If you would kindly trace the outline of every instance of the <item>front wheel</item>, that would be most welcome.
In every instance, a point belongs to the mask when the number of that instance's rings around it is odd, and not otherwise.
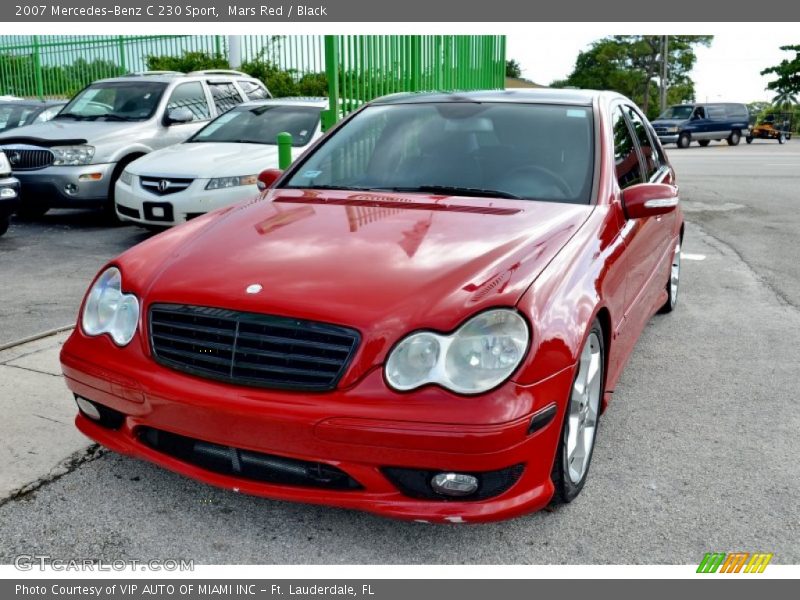
[[[555,489],[553,503],[568,503],[575,499],[584,487],[586,481],[595,443],[604,378],[604,347],[602,330],[599,323],[596,319],[592,325],[579,356],[577,370],[567,403],[561,435],[551,476]]]
[[[728,145],[732,146],[736,146],[740,143],[741,135],[738,130],[734,130],[729,136],[727,140]]]
[[[0,236],[4,235],[8,230],[10,225],[10,216],[8,216],[0,218]]]
[[[681,264],[681,241],[679,240],[676,244],[673,255],[669,278],[667,282],[666,289],[668,296],[667,300],[659,310],[660,313],[671,313],[675,308],[679,291]]]
[[[677,147],[682,149],[689,148],[691,141],[691,137],[689,133],[683,132],[685,133],[681,133],[677,141]]]

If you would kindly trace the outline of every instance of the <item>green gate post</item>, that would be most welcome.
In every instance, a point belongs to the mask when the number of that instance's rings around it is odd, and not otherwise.
[[[278,153],[278,168],[281,170],[286,170],[291,165],[292,161],[291,151],[292,145],[292,135],[287,132],[282,132],[277,135]]]
[[[419,35],[411,36],[411,91],[421,91],[422,69],[422,37]]]
[[[321,127],[323,131],[327,130],[337,122],[339,118],[339,101],[340,97],[339,86],[339,67],[338,44],[338,36],[330,35],[326,35],[324,40],[325,62],[325,67],[328,83],[329,109],[321,113]]]
[[[40,100],[44,100],[44,88],[42,68],[40,43],[39,42],[39,35],[33,35],[33,47],[34,73],[36,89],[36,94]]]
[[[125,39],[121,34],[118,38],[118,52],[120,68],[122,73],[127,73]]]

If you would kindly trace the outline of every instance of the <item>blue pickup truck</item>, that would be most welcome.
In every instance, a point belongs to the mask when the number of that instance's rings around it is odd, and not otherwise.
[[[746,105],[737,103],[695,103],[670,106],[656,119],[652,121],[652,125],[662,144],[675,143],[680,148],[686,148],[695,140],[701,146],[706,146],[713,140],[720,141],[724,139],[731,146],[737,146],[741,139],[749,134],[749,112]]]

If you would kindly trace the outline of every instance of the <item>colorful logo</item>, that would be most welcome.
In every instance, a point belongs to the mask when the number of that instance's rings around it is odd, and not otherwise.
[[[733,553],[706,553],[699,565],[696,572],[701,573],[763,573],[773,556],[773,553],[759,553],[735,552]]]

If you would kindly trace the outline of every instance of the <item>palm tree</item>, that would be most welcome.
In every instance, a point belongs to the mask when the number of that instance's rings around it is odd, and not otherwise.
[[[776,96],[772,100],[772,102],[776,107],[781,108],[788,106],[789,108],[793,105],[798,103],[797,93],[793,93],[788,90],[784,89],[778,89]]]

